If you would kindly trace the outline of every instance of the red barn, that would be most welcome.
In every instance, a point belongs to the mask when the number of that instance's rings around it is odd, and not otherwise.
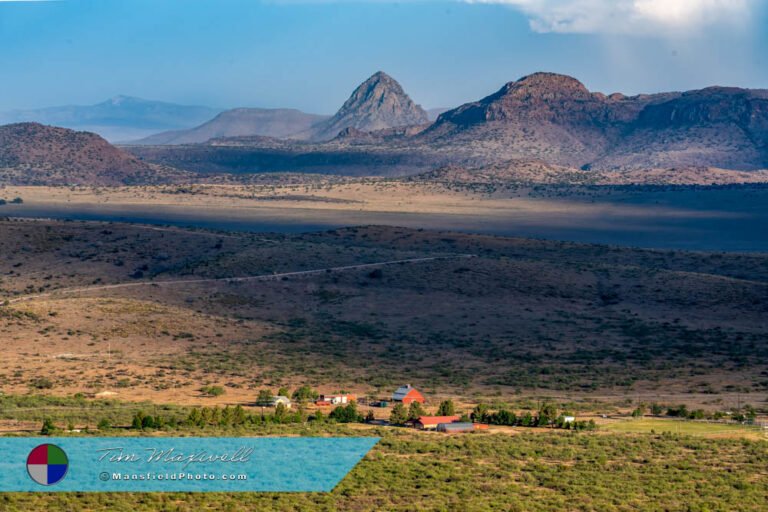
[[[398,388],[392,395],[392,400],[396,402],[401,402],[406,405],[408,405],[413,402],[424,403],[425,401],[424,397],[419,391],[414,388],[409,384],[407,384]]]

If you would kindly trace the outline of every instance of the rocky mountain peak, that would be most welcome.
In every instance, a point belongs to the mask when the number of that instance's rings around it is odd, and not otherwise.
[[[570,76],[546,72],[537,72],[505,85],[499,93],[503,95],[510,95],[522,99],[537,99],[548,100],[571,99],[591,99],[591,93],[580,81]]]
[[[378,71],[358,86],[333,117],[321,125],[315,133],[313,138],[322,140],[336,137],[344,128],[352,128],[362,131],[373,131],[404,126],[424,124],[429,122],[428,114],[407,95],[399,83],[384,72]]]

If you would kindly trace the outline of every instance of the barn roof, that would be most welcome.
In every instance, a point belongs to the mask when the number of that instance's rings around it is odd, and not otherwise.
[[[438,424],[438,429],[443,430],[450,431],[454,430],[457,431],[474,430],[476,426],[472,423],[466,422],[449,422],[445,423]]]
[[[443,423],[449,424],[457,421],[461,418],[458,416],[421,416],[417,421],[423,425],[437,425]]]
[[[393,394],[392,399],[395,400],[402,400],[406,396],[407,396],[409,392],[415,390],[409,383],[398,388]]]

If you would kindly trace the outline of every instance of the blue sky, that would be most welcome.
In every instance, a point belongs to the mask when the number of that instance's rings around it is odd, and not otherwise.
[[[90,104],[120,94],[185,103],[230,106],[293,107],[312,112],[333,113],[358,83],[380,68],[395,77],[415,100],[426,107],[454,106],[490,94],[506,82],[539,70],[572,74],[594,91],[635,93],[697,88],[715,84],[768,88],[768,10],[757,0],[564,0],[386,1],[274,0],[67,0],[52,2],[0,2],[0,110],[68,104]]]

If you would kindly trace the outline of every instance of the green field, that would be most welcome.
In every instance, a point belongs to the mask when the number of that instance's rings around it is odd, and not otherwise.
[[[670,434],[619,434],[558,432],[554,431],[522,432],[516,435],[480,433],[455,436],[419,433],[401,428],[369,432],[383,436],[381,441],[332,493],[271,494],[267,493],[228,494],[86,494],[78,493],[0,494],[0,508],[3,512],[56,511],[174,512],[264,510],[296,511],[315,510],[377,511],[382,510],[540,511],[569,510],[626,511],[635,510],[727,511],[763,511],[768,498],[768,442],[739,439],[708,439]],[[346,427],[335,426],[337,434]]]
[[[764,434],[759,426],[754,426],[711,422],[691,421],[655,418],[621,420],[601,425],[601,429],[619,433],[660,433],[665,432],[695,436],[716,437],[741,437],[758,439]]]

